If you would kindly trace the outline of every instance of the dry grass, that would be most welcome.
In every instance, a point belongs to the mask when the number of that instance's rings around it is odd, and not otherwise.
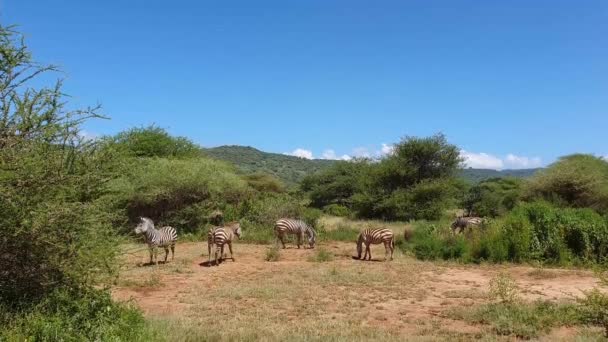
[[[182,243],[177,246],[176,260],[165,265],[144,266],[137,265],[147,258],[147,252],[125,256],[123,273],[114,292],[115,298],[123,300],[134,299],[152,322],[152,328],[158,340],[170,335],[172,341],[227,341],[231,340],[300,341],[429,340],[469,340],[476,339],[497,340],[506,339],[481,324],[453,320],[444,313],[455,308],[470,307],[489,302],[487,296],[488,282],[496,275],[496,268],[420,262],[396,252],[394,262],[380,262],[384,255],[384,246],[372,246],[375,261],[369,262],[354,260],[355,243],[333,242],[322,242],[314,249],[281,248],[278,262],[265,262],[268,246],[235,244],[236,262],[226,262],[217,267],[206,267],[207,256],[200,256],[204,243]],[[522,287],[535,286],[551,288],[568,285],[562,278],[538,280],[532,285],[523,284]],[[593,286],[591,276],[566,278],[579,284],[586,279]],[[532,268],[523,270],[520,266],[515,277],[526,278]],[[312,262],[320,249],[325,251],[324,262]],[[149,286],[150,277],[157,277],[159,286]]]

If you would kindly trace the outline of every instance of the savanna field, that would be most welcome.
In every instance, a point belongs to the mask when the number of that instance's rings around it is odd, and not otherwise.
[[[493,171],[466,168],[463,150],[440,133],[425,137],[405,136],[381,156],[343,160],[311,160],[238,146],[206,148],[155,125],[130,128],[114,134],[90,138],[82,131],[85,123],[105,118],[99,106],[77,109],[62,89],[57,67],[36,62],[23,36],[15,27],[0,25],[0,258],[0,341],[436,341],[498,341],[529,340],[552,341],[602,341],[608,339],[608,160],[592,154],[569,154],[539,169]],[[297,219],[297,233],[302,235],[302,249],[295,246],[294,235],[286,234],[287,249],[277,247],[278,219]],[[209,261],[208,240],[218,245],[232,241],[234,255],[218,264]],[[359,260],[357,244],[363,248],[371,242],[372,261]],[[176,234],[175,257],[163,262],[165,251]],[[394,260],[385,260],[385,244],[394,247]],[[367,230],[372,228],[383,228],[381,240]],[[157,249],[159,263],[150,263],[150,251]]]

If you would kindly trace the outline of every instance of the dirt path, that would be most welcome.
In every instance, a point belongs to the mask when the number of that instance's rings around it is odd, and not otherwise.
[[[229,260],[216,267],[207,265],[207,258],[200,255],[207,246],[202,243],[184,243],[177,246],[175,260],[165,265],[154,266],[137,266],[148,259],[146,251],[126,257],[120,282],[113,290],[114,297],[120,300],[133,299],[148,317],[194,322],[200,326],[229,323],[239,319],[240,315],[257,317],[243,330],[252,334],[268,332],[288,336],[282,325],[274,324],[275,320],[297,322],[300,330],[314,334],[321,325],[330,336],[340,336],[345,328],[363,337],[370,332],[379,336],[386,332],[393,336],[453,336],[466,339],[479,336],[482,328],[446,318],[445,312],[452,308],[468,306],[487,301],[488,282],[500,272],[507,272],[513,276],[523,297],[530,300],[539,299],[562,300],[580,296],[582,291],[592,289],[598,281],[589,271],[537,269],[523,266],[469,266],[422,262],[397,253],[393,262],[364,262],[352,259],[354,244],[333,242],[319,246],[333,254],[333,261],[321,263],[310,261],[316,250],[288,248],[282,251],[279,262],[264,262],[268,246],[252,245],[235,245],[236,263]],[[372,252],[375,258],[383,257],[383,247],[375,247]]]

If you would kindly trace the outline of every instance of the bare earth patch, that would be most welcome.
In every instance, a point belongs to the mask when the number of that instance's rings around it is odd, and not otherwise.
[[[379,262],[384,255],[383,246],[376,247],[372,250],[375,261],[365,262],[353,259],[355,243],[329,242],[320,246],[334,255],[331,261],[322,263],[310,261],[316,250],[289,248],[281,251],[277,262],[264,261],[268,246],[235,244],[236,263],[228,259],[219,266],[208,266],[205,243],[183,243],[176,246],[176,260],[157,266],[141,266],[147,259],[147,250],[125,256],[121,278],[112,292],[117,300],[134,300],[148,317],[177,332],[174,340],[286,340],[366,340],[371,339],[394,340],[466,340],[491,337],[499,340],[484,327],[450,319],[444,314],[449,309],[487,302],[488,283],[498,272],[508,272],[515,280],[524,299],[568,300],[598,285],[592,272],[576,270],[548,270],[540,276],[533,267],[517,266],[469,266],[421,262],[396,252],[394,262]],[[551,337],[558,338],[577,335],[575,329],[564,329],[552,332]]]

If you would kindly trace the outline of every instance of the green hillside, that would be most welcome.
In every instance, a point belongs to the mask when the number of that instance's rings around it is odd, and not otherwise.
[[[311,160],[282,154],[264,152],[249,146],[239,146],[231,145],[204,149],[205,154],[213,158],[226,161],[235,165],[241,170],[246,173],[256,173],[260,172],[270,174],[282,180],[289,185],[293,185],[299,182],[305,175],[316,172],[336,162],[332,160],[315,159]],[[475,183],[491,178],[506,177],[527,178],[533,175],[538,169],[506,170],[499,171],[488,169],[469,169],[461,169],[460,176],[470,182]]]
[[[494,178],[514,177],[515,178],[528,178],[534,175],[534,174],[541,169],[537,168],[531,169],[507,170],[501,170],[501,171],[490,169],[477,169],[470,168],[466,169],[462,169],[460,172],[460,176],[466,180],[472,183],[477,183],[487,179]]]
[[[229,162],[235,165],[241,170],[246,173],[256,173],[260,172],[270,174],[284,181],[286,184],[291,185],[298,183],[302,178],[308,174],[316,172],[334,163],[334,161],[318,159],[311,160],[282,154],[264,152],[248,146],[221,146],[219,147],[204,149],[205,154],[211,157]]]

